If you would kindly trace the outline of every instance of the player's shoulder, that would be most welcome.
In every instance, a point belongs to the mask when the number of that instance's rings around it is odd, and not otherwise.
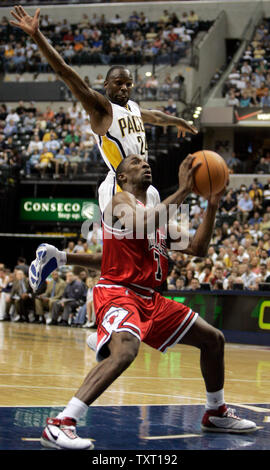
[[[137,110],[135,111],[140,111],[140,107],[138,103],[132,100],[129,100],[127,104],[128,104],[128,105],[131,109],[131,111]]]
[[[127,191],[120,191],[115,194],[107,205],[104,211],[104,216],[114,211],[116,206],[119,205],[120,207],[124,204],[134,206],[136,203],[136,199],[134,195]]]
[[[122,191],[118,192],[113,196],[112,201],[113,205],[123,203],[132,204],[136,203],[136,199],[134,195],[131,193],[127,191]]]

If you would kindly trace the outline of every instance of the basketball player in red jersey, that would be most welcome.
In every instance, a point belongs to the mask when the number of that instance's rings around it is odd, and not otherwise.
[[[112,202],[105,210],[103,220],[104,239],[102,260],[101,277],[94,289],[94,300],[98,334],[97,351],[98,364],[88,374],[82,385],[63,411],[55,418],[48,418],[41,440],[43,446],[64,449],[90,449],[94,447],[90,440],[78,437],[76,433],[76,421],[84,416],[88,408],[135,359],[138,353],[141,341],[163,352],[179,342],[199,348],[201,353],[201,368],[206,388],[206,410],[202,420],[202,429],[206,431],[239,433],[250,432],[256,429],[256,423],[235,416],[234,411],[226,407],[224,399],[224,338],[222,333],[199,317],[197,313],[184,305],[161,296],[155,290],[167,277],[167,255],[166,244],[162,234],[164,227],[159,227],[160,208],[145,208],[147,186],[152,182],[151,170],[147,162],[134,154],[124,159],[117,170],[117,181],[122,190],[113,197]],[[211,238],[215,217],[221,194],[209,198],[202,222],[184,252],[196,256],[205,256]],[[68,255],[49,245],[41,245],[34,267],[35,274],[49,266],[53,269],[53,258],[57,265],[65,263],[76,264],[97,263],[97,258],[86,255]],[[192,167],[193,156],[188,156],[179,167],[179,189],[162,203],[162,209],[167,215],[171,204],[180,205],[193,188],[193,175],[197,167]],[[152,239],[147,239],[147,230],[149,222],[157,235]],[[139,233],[141,237],[132,236],[130,226],[134,235]]]

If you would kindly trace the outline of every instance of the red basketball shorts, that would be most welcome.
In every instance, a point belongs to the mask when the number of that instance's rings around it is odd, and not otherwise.
[[[109,354],[104,346],[109,340],[113,332],[128,332],[147,344],[152,347],[165,353],[168,348],[173,346],[181,340],[196,320],[198,315],[188,307],[171,299],[167,299],[155,292],[151,293],[140,290],[141,294],[127,287],[109,284],[106,280],[106,285],[102,281],[93,288],[93,299],[96,316],[97,330],[97,360],[100,361]]]

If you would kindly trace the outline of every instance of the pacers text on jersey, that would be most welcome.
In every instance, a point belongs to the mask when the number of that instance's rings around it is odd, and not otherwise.
[[[145,130],[142,118],[139,116],[133,115],[131,116],[126,116],[119,119],[118,120],[119,127],[123,138],[127,134],[145,132]]]

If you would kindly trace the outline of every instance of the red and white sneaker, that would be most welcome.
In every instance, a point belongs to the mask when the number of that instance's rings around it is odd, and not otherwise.
[[[246,433],[255,431],[258,428],[254,422],[244,419],[240,418],[234,414],[235,409],[228,408],[225,404],[220,406],[217,410],[206,410],[206,411],[202,419],[201,427],[203,431],[213,432],[234,433]]]
[[[77,450],[90,450],[95,447],[90,439],[84,439],[77,436],[76,431],[76,421],[71,418],[66,417],[62,419],[54,418],[48,418],[46,427],[43,431],[42,436],[40,440],[41,444],[45,447],[60,449]]]

